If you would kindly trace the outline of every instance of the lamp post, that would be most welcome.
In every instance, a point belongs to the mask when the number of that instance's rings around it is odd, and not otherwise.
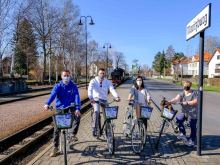
[[[111,50],[111,44],[109,43],[105,43],[103,47],[104,50],[106,47],[107,51],[106,64],[106,72],[107,74],[106,75],[108,79],[108,49],[110,48]]]
[[[181,84],[182,86],[182,82],[183,72],[183,68],[182,64],[180,64],[181,74]]]
[[[83,25],[82,20],[83,19],[84,19],[85,29],[86,44],[86,91],[87,89],[87,74],[88,70],[87,63],[87,20],[89,17],[90,21],[89,25],[94,25],[94,24],[93,20],[91,16],[81,16],[80,19],[80,21],[78,25]]]

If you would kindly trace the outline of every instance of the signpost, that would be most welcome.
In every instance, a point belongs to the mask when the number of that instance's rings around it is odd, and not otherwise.
[[[197,127],[198,125],[197,132],[197,155],[201,156],[201,147],[202,127],[202,118],[203,98],[203,78],[204,58],[204,43],[205,29],[211,26],[211,3],[210,3],[195,17],[187,24],[186,31],[186,40],[188,40],[195,36],[196,34],[200,33],[200,43],[199,54],[200,58],[199,65],[199,87],[198,91],[199,95],[198,99],[199,103],[198,104],[198,122]]]

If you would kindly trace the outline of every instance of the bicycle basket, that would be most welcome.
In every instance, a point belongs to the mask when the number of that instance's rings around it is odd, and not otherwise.
[[[110,107],[105,107],[104,112],[107,120],[108,119],[117,119],[118,111],[118,106],[114,106]]]
[[[68,129],[72,127],[73,120],[72,115],[71,113],[68,113],[64,114],[57,114],[54,116],[56,127],[59,129]]]
[[[141,106],[140,114],[141,118],[148,119],[150,119],[152,111],[153,111],[153,108],[149,106]]]
[[[175,116],[177,112],[177,110],[172,109],[174,108],[169,109],[168,107],[164,107],[162,111],[161,117],[162,116],[164,118],[168,119],[169,120],[173,120],[173,119]]]

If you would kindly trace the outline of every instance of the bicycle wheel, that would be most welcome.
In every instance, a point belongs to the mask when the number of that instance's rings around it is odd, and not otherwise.
[[[114,134],[111,122],[109,121],[106,122],[105,130],[105,134],[107,142],[108,149],[110,154],[114,154],[115,146]]]
[[[101,129],[101,117],[100,112],[97,119],[97,139],[99,139],[100,138],[102,134]]]
[[[125,115],[123,125],[123,132],[124,136],[128,137],[131,133],[132,121],[132,119],[130,111],[128,110]]]
[[[143,150],[143,146],[144,146],[146,140],[145,133],[145,128],[143,122],[134,122],[134,123],[131,134],[132,148],[135,153],[139,153]]]

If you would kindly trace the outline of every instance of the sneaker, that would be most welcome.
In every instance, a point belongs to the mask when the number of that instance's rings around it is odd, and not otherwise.
[[[59,155],[59,149],[56,147],[54,147],[50,155],[50,157],[55,157]]]
[[[97,135],[97,133],[94,129],[92,132],[93,137],[96,137]]]
[[[184,141],[184,142],[188,140],[187,139],[185,135],[181,133],[177,136],[177,139]]]
[[[190,147],[192,147],[196,144],[190,139],[188,141],[184,142],[184,144]]]

